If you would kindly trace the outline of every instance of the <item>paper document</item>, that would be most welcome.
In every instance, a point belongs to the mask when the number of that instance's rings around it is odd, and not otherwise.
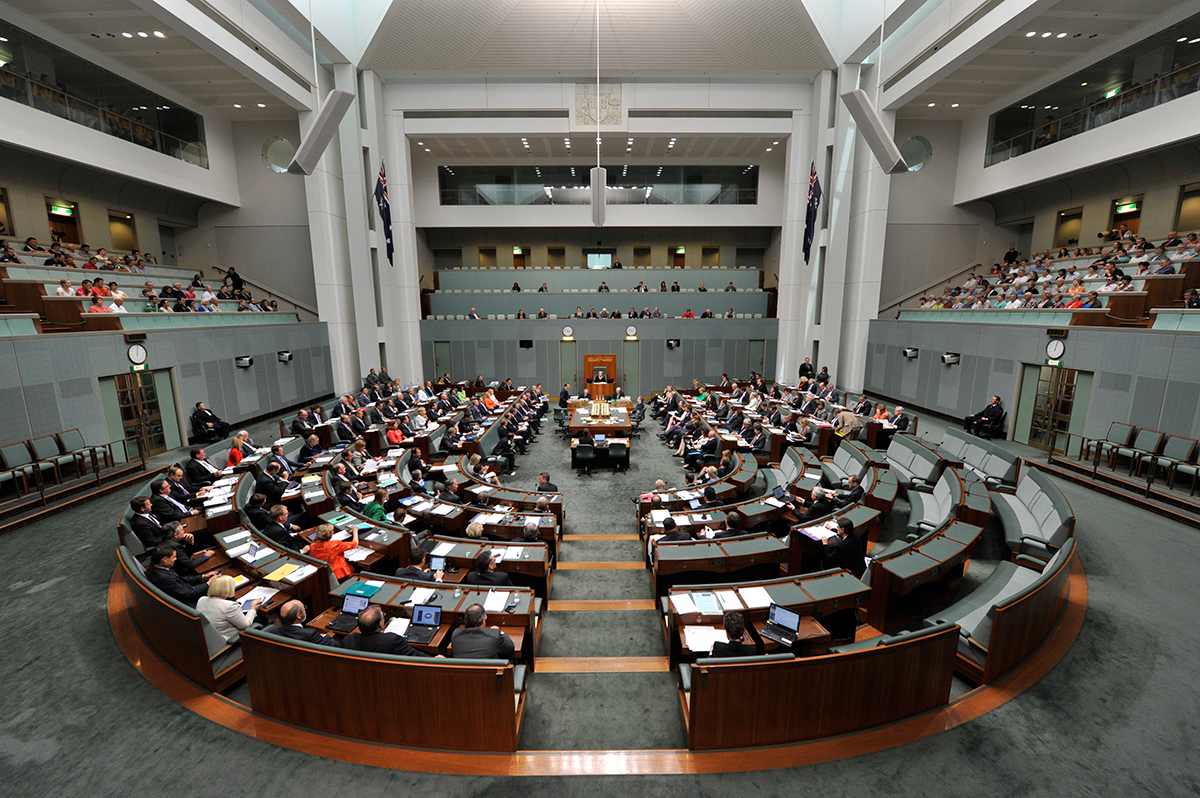
[[[214,488],[220,488],[235,485],[240,477],[228,476],[216,481],[212,484]]]
[[[257,586],[241,597],[239,600],[242,604],[243,610],[248,609],[248,603],[258,598],[265,604],[279,592],[277,589],[265,586]]]
[[[226,554],[232,558],[240,558],[249,551],[250,545],[249,543],[245,543],[232,548],[227,549]]]
[[[365,580],[364,584],[371,587],[380,588],[384,586],[385,582],[382,580]]]
[[[405,635],[410,624],[410,620],[406,618],[397,617],[390,620],[384,631],[402,636]]]
[[[669,510],[663,509],[654,509],[656,510],[651,510],[649,514],[652,522],[655,524],[661,524],[670,514]]]
[[[226,545],[250,538],[251,532],[247,530],[244,530],[227,536],[224,538]]]
[[[337,532],[333,535],[331,539],[337,541],[341,541],[350,540],[352,536],[350,532],[343,530]]]
[[[373,550],[359,546],[344,553],[344,558],[349,562],[360,562],[369,556]]]
[[[206,512],[206,517],[212,517],[227,512],[232,511],[232,505],[229,503],[225,503],[220,505],[208,508]]]
[[[484,602],[484,610],[487,612],[499,612],[503,611],[508,602],[510,591],[490,591],[487,596]]]
[[[739,591],[741,598],[749,609],[766,608],[773,602],[770,594],[762,586],[743,587]]]
[[[289,575],[300,567],[298,564],[290,563],[282,565],[264,577],[264,581],[280,581]]]
[[[414,513],[427,512],[434,507],[432,501],[424,500],[410,508]]]
[[[718,615],[721,611],[716,595],[714,593],[705,591],[706,592],[692,592],[692,598],[699,612],[705,615]]]
[[[305,564],[292,572],[286,577],[286,581],[296,584],[317,571],[317,567],[310,564]]]
[[[731,590],[724,590],[720,591],[716,591],[716,595],[721,605],[722,609],[727,611],[731,610],[740,611],[743,607],[742,603],[735,592]]]
[[[246,576],[238,574],[238,575],[233,576],[235,588],[239,588],[249,582],[249,580]]]
[[[446,503],[442,503],[432,509],[432,514],[439,516],[445,516],[454,511],[456,505]]]
[[[727,641],[727,637],[723,629],[704,626],[687,626],[683,627],[684,635],[684,644],[691,652],[706,653],[712,650],[714,643]]]
[[[809,527],[802,530],[808,537],[823,541],[828,539],[836,534],[836,531],[823,526],[817,526],[815,527]]]
[[[423,604],[433,597],[436,591],[431,588],[416,588],[413,592],[409,602],[413,604]]]
[[[506,552],[506,548],[494,548],[490,550],[493,557],[496,563],[502,562],[505,556]]]
[[[689,593],[678,593],[670,595],[670,602],[676,613],[682,615],[697,613],[697,608]]]
[[[785,503],[777,499],[773,496],[771,496],[764,499],[763,503],[770,505],[777,508],[782,508]]]

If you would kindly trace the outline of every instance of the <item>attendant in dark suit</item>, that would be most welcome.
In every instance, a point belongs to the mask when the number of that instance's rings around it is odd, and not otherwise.
[[[192,417],[193,429],[206,429],[213,432],[222,439],[228,436],[229,430],[229,424],[220,419],[216,414],[207,409],[204,402],[197,402]]]
[[[169,480],[156,480],[152,485],[153,495],[151,499],[151,507],[153,513],[162,524],[172,521],[181,521],[199,514],[199,510],[193,509],[171,496],[171,489]]]
[[[407,643],[404,638],[393,633],[380,631],[383,618],[382,610],[376,605],[370,605],[358,615],[358,631],[344,638],[341,643],[341,648],[354,651],[362,651],[406,656],[429,657],[430,655],[414,648]]]
[[[497,572],[494,558],[490,550],[484,550],[476,557],[476,571],[466,575],[463,580],[465,584],[495,586],[509,586],[513,584],[508,574]]]
[[[543,472],[538,475],[538,480],[537,491],[542,492],[559,492],[559,488],[550,481],[550,477],[547,472]]]
[[[151,568],[146,571],[149,581],[170,597],[193,608],[200,597],[207,595],[208,580],[218,575],[219,571],[210,572],[203,577],[195,575],[181,576],[173,568],[177,558],[177,550],[169,546],[159,546],[151,555]]]
[[[442,582],[444,575],[444,571],[433,572],[428,566],[428,554],[422,547],[418,546],[412,550],[410,566],[398,569],[395,574],[397,578],[415,581],[434,583]]]
[[[825,540],[824,561],[824,569],[843,568],[850,571],[856,578],[862,578],[866,569],[865,556],[862,542],[854,531],[853,523],[844,518],[839,518],[837,534]]]
[[[199,488],[208,486],[221,477],[221,470],[211,465],[206,458],[206,451],[202,448],[193,448],[190,452],[190,459],[183,469],[188,483]]]
[[[292,435],[305,437],[313,431],[314,427],[310,420],[309,414],[307,410],[301,409],[291,424],[290,430]]]
[[[1000,418],[1003,412],[999,396],[992,396],[989,404],[978,413],[969,415],[964,418],[964,430],[977,435],[984,426],[988,426]]]
[[[268,626],[266,631],[294,640],[332,647],[338,647],[337,640],[316,630],[303,625],[306,619],[306,613],[303,603],[297,600],[292,600],[285,603],[280,611],[281,626]]]
[[[752,625],[748,627],[742,614],[738,612],[729,612],[724,615],[723,624],[728,640],[727,642],[715,642],[710,656],[714,658],[750,656],[763,654],[764,646],[762,639]],[[747,630],[750,634],[751,642],[745,642],[745,638]]]
[[[570,383],[565,383],[560,393],[559,404],[560,408],[568,408],[570,399]]]
[[[510,637],[496,627],[486,627],[487,616],[482,605],[476,603],[468,607],[465,613],[465,626],[454,631],[451,640],[454,659],[507,659],[512,657],[515,651],[515,645]]]

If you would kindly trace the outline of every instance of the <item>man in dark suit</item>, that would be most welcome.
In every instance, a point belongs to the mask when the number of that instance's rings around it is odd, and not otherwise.
[[[184,468],[185,477],[190,484],[199,488],[208,486],[220,478],[222,472],[207,461],[205,449],[197,447],[190,450],[190,458]]]
[[[229,424],[220,419],[216,414],[207,409],[204,402],[197,402],[192,417],[193,429],[208,429],[222,439],[228,436],[229,430]]]
[[[570,382],[564,384],[563,388],[560,392],[559,405],[562,408],[569,408],[570,392]]]
[[[176,548],[168,546],[160,546],[151,553],[151,568],[146,571],[149,581],[170,597],[193,608],[200,597],[207,595],[208,581],[221,572],[213,571],[201,577],[197,575],[181,576],[173,569],[177,556]]]
[[[685,452],[685,462],[689,465],[694,467],[700,463],[704,459],[716,456],[718,450],[720,445],[720,438],[717,437],[715,430],[710,429],[697,449]]]
[[[837,534],[825,540],[824,559],[824,569],[843,568],[848,570],[857,578],[861,578],[864,574],[866,569],[864,549],[861,541],[854,530],[852,522],[844,518],[839,518]]]
[[[861,486],[861,478],[856,474],[848,476],[849,490],[845,493],[834,497],[832,501],[837,508],[844,508],[856,504],[862,500],[864,494],[864,490]]]
[[[815,395],[800,407],[800,411],[802,414],[811,416],[817,411],[820,401]]]
[[[346,414],[341,416],[335,427],[335,431],[339,441],[347,443],[353,442],[358,436],[352,425],[352,415]]]
[[[292,533],[301,530],[298,525],[291,523],[288,508],[281,504],[275,504],[269,512],[270,522],[260,531],[263,536],[286,548],[306,553],[308,548],[304,541]]]
[[[999,396],[992,396],[989,404],[982,410],[975,414],[968,415],[964,419],[964,429],[969,432],[978,435],[981,428],[990,424],[999,419],[1003,412]]]
[[[167,533],[162,522],[151,512],[151,500],[146,497],[136,497],[129,503],[134,514],[130,521],[131,530],[141,542],[146,551],[151,551],[163,543],[167,538]]]
[[[423,547],[418,546],[412,550],[410,565],[397,570],[395,574],[397,578],[413,581],[436,583],[442,582],[444,571],[433,572],[428,566],[428,554]]]
[[[370,605],[359,614],[357,622],[358,631],[345,637],[341,643],[341,648],[348,650],[421,657],[430,657],[427,653],[418,650],[409,645],[404,638],[397,634],[381,631],[383,616],[382,611],[378,605]]]
[[[714,488],[711,485],[704,488],[704,502],[700,509],[706,511],[714,510],[725,505],[718,499]]]
[[[510,637],[495,626],[486,627],[487,615],[482,605],[477,603],[468,607],[465,613],[465,622],[464,627],[454,630],[451,641],[453,657],[460,659],[507,659],[512,657],[515,651],[515,645]]]
[[[493,448],[490,454],[493,456],[505,458],[507,466],[506,475],[510,476],[516,473],[517,468],[515,464],[515,452],[513,446],[506,430],[502,429],[499,432],[499,438],[497,443]]]
[[[663,520],[662,525],[664,533],[658,542],[679,542],[694,540],[689,528],[678,527],[674,518],[669,516]]]
[[[290,480],[295,472],[303,468],[301,464],[295,462],[288,459],[284,454],[282,445],[275,444],[271,446],[271,451],[267,458],[267,463],[277,463],[280,467],[280,476],[285,480]]]
[[[797,500],[807,509],[800,515],[799,520],[803,522],[817,519],[831,514],[835,509],[825,489],[818,486],[813,488],[810,500]]]
[[[744,640],[747,629],[744,617],[740,612],[729,612],[724,615],[723,624],[727,638],[727,642],[715,642],[710,656],[714,658],[727,657],[753,656],[763,653],[763,644],[753,627],[749,627],[752,642],[748,642]]]
[[[865,395],[860,395],[859,399],[852,409],[852,412],[856,415],[862,416],[870,413],[872,406]]]
[[[297,600],[292,600],[285,603],[280,611],[281,626],[268,626],[266,630],[272,633],[294,640],[332,647],[338,647],[337,640],[312,628],[305,627],[306,613],[303,603]]]
[[[266,506],[266,497],[262,494],[255,493],[251,496],[244,512],[254,529],[260,531],[266,527],[271,521],[269,512]]]
[[[347,395],[340,400],[339,404],[335,406],[331,412],[331,417],[339,417],[345,415],[352,415],[358,407],[351,396]]]
[[[464,501],[457,495],[458,485],[457,479],[449,478],[446,482],[444,487],[438,494],[438,499],[444,502],[461,505]]]
[[[542,492],[559,492],[559,488],[554,483],[550,482],[550,477],[547,472],[543,472],[538,475],[538,480],[537,491]]]
[[[182,504],[193,507],[200,506],[211,489],[207,487],[195,489],[185,481],[183,469],[178,466],[170,466],[167,472],[167,479],[170,490],[170,494],[174,499]]]
[[[362,409],[358,409],[350,420],[350,427],[356,438],[361,437],[365,434],[370,425],[366,415],[366,411]]]
[[[798,377],[801,379],[811,378],[814,373],[814,369],[811,363],[811,358],[805,358],[804,362],[800,365]]]
[[[310,420],[309,414],[306,409],[301,409],[291,424],[290,431],[293,436],[298,436],[305,437],[313,431],[314,427]]]
[[[897,406],[894,410],[893,414],[889,417],[889,421],[893,424],[896,432],[906,432],[910,423],[909,417],[904,412],[903,407]]]
[[[277,462],[268,462],[256,480],[255,492],[265,494],[268,506],[282,502],[282,496],[287,487],[287,482],[279,477],[281,468]]]
[[[727,400],[722,398],[718,407],[714,415],[718,422],[722,422],[728,418],[732,410]]]
[[[199,514],[199,510],[190,508],[170,495],[171,489],[169,480],[156,480],[151,487],[153,494],[151,500],[152,512],[161,523],[166,523],[172,521],[181,521]]]
[[[490,550],[483,550],[476,558],[476,570],[464,577],[464,584],[494,586],[509,586],[513,584],[508,574],[497,572],[495,560]]]

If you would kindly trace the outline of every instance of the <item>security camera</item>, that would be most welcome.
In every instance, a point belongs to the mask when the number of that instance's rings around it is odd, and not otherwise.
[[[943,363],[947,365],[958,365],[960,362],[960,353],[944,353],[941,357]]]

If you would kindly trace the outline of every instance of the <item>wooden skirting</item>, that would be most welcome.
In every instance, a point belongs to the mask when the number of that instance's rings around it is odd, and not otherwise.
[[[979,687],[943,707],[883,728],[801,744],[754,749],[694,753],[683,750],[518,751],[514,754],[474,754],[422,751],[418,757],[409,755],[409,749],[328,736],[260,717],[247,706],[199,688],[165,663],[146,645],[131,617],[127,588],[115,568],[108,589],[108,613],[115,639],[136,670],[167,695],[195,713],[239,733],[297,751],[353,763],[408,771],[497,776],[545,776],[670,774],[738,772],[799,766],[852,757],[905,744],[960,726],[1012,700],[1051,670],[1067,652],[1081,629],[1087,606],[1088,593],[1085,570],[1078,555],[1073,561],[1068,596],[1062,616],[1045,642],[1015,669],[995,683]],[[537,690],[537,674],[531,677],[530,690]],[[539,670],[556,658],[547,658],[538,662]]]

